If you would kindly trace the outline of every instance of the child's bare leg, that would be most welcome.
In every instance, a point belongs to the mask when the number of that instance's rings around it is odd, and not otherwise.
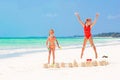
[[[89,41],[90,43],[93,48],[93,49],[95,53],[95,57],[97,60],[98,56],[95,45],[94,44],[92,37],[89,39]]]
[[[80,58],[82,59],[85,48],[87,40],[85,37],[84,40],[82,50]]]
[[[97,60],[98,56],[95,45],[93,45],[93,48],[95,52],[95,57]]]
[[[53,60],[53,64],[55,64],[55,49],[52,49]]]
[[[48,64],[50,64],[50,60],[51,52],[51,48],[49,51],[48,60]]]

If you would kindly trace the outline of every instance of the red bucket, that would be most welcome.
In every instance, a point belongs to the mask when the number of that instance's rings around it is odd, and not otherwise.
[[[86,59],[86,61],[92,61],[92,59]]]

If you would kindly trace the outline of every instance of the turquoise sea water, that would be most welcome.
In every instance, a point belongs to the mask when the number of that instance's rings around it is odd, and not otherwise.
[[[0,38],[0,49],[9,49],[24,48],[45,48],[46,46],[46,39],[48,38],[44,38],[43,37],[39,38]],[[83,41],[83,37],[74,38],[72,37],[70,38],[57,38],[59,42],[60,45],[63,46],[82,46]],[[94,37],[93,39],[95,44],[98,44],[111,42],[116,41],[120,42],[120,38],[106,38]]]
[[[0,59],[4,59],[9,58],[18,57],[24,55],[31,54],[36,52],[40,53],[41,52],[48,52],[48,49],[46,47],[46,39],[48,38],[0,38]],[[80,37],[76,38],[73,37],[69,38],[57,38],[62,48],[62,50],[65,49],[73,49],[77,48],[81,49],[83,42],[83,37]],[[106,38],[94,37],[93,40],[94,38],[94,42],[96,46],[96,47],[103,46],[116,45],[120,45],[120,38]],[[89,44],[86,46],[88,47],[91,45]]]

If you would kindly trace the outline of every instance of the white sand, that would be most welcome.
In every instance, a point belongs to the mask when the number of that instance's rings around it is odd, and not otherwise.
[[[110,64],[106,66],[90,67],[83,67],[69,68],[51,69],[47,69],[43,68],[43,64],[48,62],[47,61],[48,52],[39,52],[34,50],[29,54],[30,53],[25,54],[23,54],[27,52],[27,50],[18,50],[20,49],[13,51],[9,51],[8,49],[7,53],[12,57],[8,57],[6,58],[0,59],[0,80],[112,80],[119,79],[120,71],[120,45],[111,45],[107,46],[101,46],[97,47],[98,55],[99,53],[99,58],[100,60],[103,55],[107,55],[109,56],[109,60]],[[56,53],[56,62],[71,62],[75,59],[80,62],[79,56],[80,56],[81,49],[77,48],[75,49],[67,49],[57,50]],[[94,58],[94,53],[92,48],[86,48],[84,58]],[[6,54],[6,51],[2,51],[2,49],[0,52],[2,52],[5,54],[0,53],[2,56]],[[15,53],[16,54],[15,56],[11,55]],[[18,54],[16,53],[21,52]],[[29,49],[28,51],[30,51]]]

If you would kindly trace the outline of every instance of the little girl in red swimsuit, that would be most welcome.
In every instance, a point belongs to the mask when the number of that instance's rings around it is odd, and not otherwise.
[[[98,58],[98,54],[97,53],[96,48],[93,41],[91,31],[92,28],[96,22],[98,18],[99,14],[96,14],[96,17],[94,22],[92,23],[91,19],[90,18],[86,19],[86,22],[84,24],[80,18],[79,13],[76,12],[75,15],[77,16],[78,20],[84,29],[84,34],[85,38],[84,36],[84,41],[81,54],[80,58],[82,59],[84,50],[87,42],[89,40],[90,43],[94,50],[95,54],[95,58],[97,59]]]

